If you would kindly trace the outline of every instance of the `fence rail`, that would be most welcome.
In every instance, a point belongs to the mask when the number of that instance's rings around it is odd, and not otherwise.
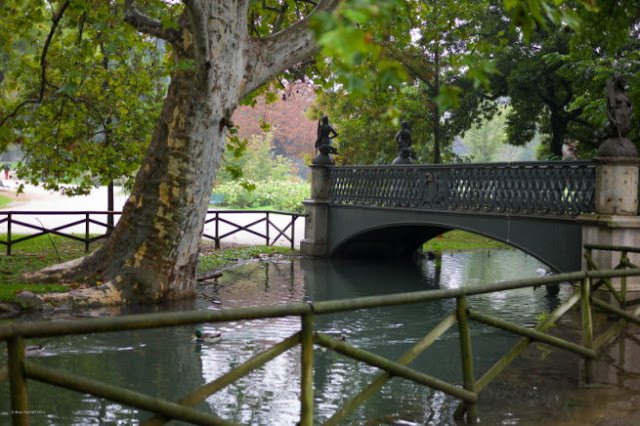
[[[593,361],[609,341],[629,322],[640,324],[640,309],[630,313],[592,297],[592,292],[604,285],[609,289],[611,279],[640,275],[640,269],[591,270],[489,284],[481,287],[434,290],[328,301],[211,311],[194,311],[133,315],[111,318],[16,323],[0,325],[0,340],[7,341],[8,367],[0,370],[0,378],[9,378],[13,425],[29,424],[28,380],[34,380],[96,396],[151,412],[156,415],[142,424],[154,425],[175,419],[197,424],[211,424],[228,425],[233,423],[215,415],[195,410],[193,406],[284,352],[301,345],[300,425],[311,425],[314,421],[314,397],[313,392],[314,344],[383,370],[367,387],[337,410],[324,424],[331,425],[338,424],[393,377],[400,377],[443,392],[460,400],[456,415],[470,423],[476,422],[478,394],[490,383],[531,343],[536,341],[552,345],[578,355],[584,360],[583,379],[590,383],[593,371]],[[195,324],[272,318],[297,315],[300,319],[300,331],[176,401],[161,399],[41,365],[25,358],[25,338],[49,337],[79,334],[168,327]],[[444,299],[455,299],[456,307],[399,359],[391,360],[318,332],[315,328],[315,316],[339,312],[439,301]],[[478,312],[469,300],[468,296],[542,285],[552,285],[570,281],[576,287],[572,295],[534,328],[524,327]],[[462,385],[447,382],[408,367],[412,360],[429,347],[454,324],[458,325],[458,338],[461,346],[463,381]],[[472,343],[469,331],[470,321],[477,321],[521,335],[522,339],[477,380],[474,369]],[[544,333],[563,315],[579,302],[582,312],[582,342],[575,343]],[[620,321],[594,340],[592,313],[593,306],[620,317]],[[599,246],[600,250],[613,250],[613,247]],[[623,301],[627,293],[621,292]],[[620,269],[630,266],[621,264]]]
[[[5,246],[7,255],[11,255],[13,246],[37,237],[50,234],[77,241],[82,242],[87,253],[91,244],[106,237],[112,228],[106,220],[109,216],[119,218],[122,212],[115,211],[0,211],[0,245]],[[239,233],[246,233],[264,240],[266,245],[274,245],[281,241],[286,241],[293,250],[295,246],[295,223],[303,214],[279,211],[209,210],[205,219],[205,225],[202,238],[214,241],[216,248],[220,248],[221,241]],[[248,223],[239,219],[249,215],[262,216]]]
[[[580,214],[593,212],[595,200],[595,165],[588,161],[553,161],[542,162],[429,165],[346,166],[331,167],[330,201],[337,205],[352,205],[408,208],[426,210],[469,211],[529,215],[576,216]]]

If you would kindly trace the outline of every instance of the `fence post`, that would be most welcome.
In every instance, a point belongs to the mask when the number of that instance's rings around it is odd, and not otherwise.
[[[627,278],[628,277],[624,276],[620,278],[620,294],[621,298],[620,305],[621,309],[626,309],[627,301]],[[622,265],[626,265],[629,263],[628,254],[627,250],[622,250],[621,257],[620,261]]]
[[[85,253],[89,253],[89,246],[90,242],[89,238],[90,228],[90,215],[87,211],[87,213],[85,213]]]
[[[465,295],[456,298],[457,304],[457,314],[462,362],[464,388],[471,392],[475,392],[475,383],[473,363],[472,346],[467,309],[467,303]],[[477,419],[476,404],[472,403],[465,403],[466,415],[466,423],[471,424],[476,423]]]
[[[298,216],[296,215],[292,215],[291,218],[291,241],[290,239],[291,246],[291,250],[294,250],[295,248],[295,227]]]
[[[7,230],[7,254],[9,257],[12,253],[12,213],[8,213]]]
[[[313,402],[314,398],[313,391],[313,326],[314,318],[313,314],[302,314],[301,349],[301,393],[300,397],[301,407],[301,415],[300,426],[309,426],[313,425]]]
[[[23,337],[12,337],[7,340],[8,356],[8,371],[10,386],[10,391],[11,409],[13,425],[29,426],[29,408],[27,386],[27,382],[24,373],[24,368],[25,346]]]
[[[585,277],[581,283],[581,303],[582,325],[582,336],[583,346],[591,350],[593,346],[593,325],[591,305],[591,277]],[[592,383],[593,377],[593,369],[594,365],[593,360],[585,357],[584,360],[584,379],[586,384]]]
[[[219,212],[216,211],[215,214],[215,247],[216,249],[220,249],[219,227]]]
[[[270,231],[269,233],[270,227],[270,214],[267,210],[266,215],[266,245],[269,246],[270,244]]]

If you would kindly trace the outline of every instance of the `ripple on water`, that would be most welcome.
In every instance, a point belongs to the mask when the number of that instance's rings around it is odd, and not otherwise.
[[[221,331],[224,337],[218,343],[197,345],[192,341],[194,327],[74,336],[26,343],[43,343],[46,348],[38,363],[170,399],[177,399],[198,387],[219,377],[248,359],[300,330],[300,318],[287,318],[201,324],[205,331]],[[518,252],[496,251],[445,254],[437,267],[434,260],[427,260],[420,269],[407,264],[370,263],[303,259],[285,264],[252,263],[226,272],[217,282],[201,288],[202,297],[195,304],[200,309],[220,309],[325,300],[431,289],[482,285],[489,282],[534,276],[539,262]],[[284,425],[297,423],[299,414],[300,350],[298,346],[208,398],[204,408],[232,421],[258,425]],[[439,302],[316,316],[316,329],[355,346],[396,360],[444,317],[455,310],[455,301]],[[568,365],[561,359],[555,369],[545,368],[545,358],[557,356],[534,348],[533,352],[500,380],[486,389],[480,407],[483,418],[495,420],[494,424],[510,422],[524,425],[536,410],[524,404],[515,404],[522,395],[530,396],[532,407],[554,403],[544,395],[559,395],[560,401],[580,398],[564,391],[575,388],[569,377],[574,377],[575,358]],[[344,424],[454,425],[452,418],[457,402],[443,393],[420,387],[407,380],[393,378],[368,402],[346,420]],[[51,387],[35,382],[30,388],[30,397],[42,412],[33,416],[33,424],[129,424],[148,417],[146,413],[68,391],[56,390],[55,402],[51,397]],[[380,370],[317,347],[314,353],[314,393],[317,421],[326,420],[346,401],[356,395],[379,374]],[[543,288],[536,290],[527,289],[470,297],[471,308],[524,325],[533,324],[541,312],[548,312],[571,291],[565,284],[557,296],[549,298]],[[411,365],[420,371],[454,383],[461,383],[458,331],[455,325]],[[477,375],[487,369],[517,338],[504,332],[480,325],[473,325],[472,332]],[[8,400],[0,399],[0,424],[8,418]],[[0,394],[8,395],[8,386],[0,383]]]

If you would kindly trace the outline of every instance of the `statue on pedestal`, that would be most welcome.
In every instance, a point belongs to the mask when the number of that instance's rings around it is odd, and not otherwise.
[[[314,146],[319,153],[312,161],[313,164],[330,165],[335,163],[329,154],[337,154],[337,149],[331,146],[331,140],[339,135],[337,133],[330,124],[327,116],[323,116],[318,122],[317,133],[317,139]]]
[[[412,139],[410,126],[409,122],[403,121],[401,124],[401,128],[396,135],[395,139],[397,143],[398,147],[398,157],[394,158],[393,164],[412,164],[411,158],[415,158],[415,155],[411,147],[412,143]]]
[[[631,104],[625,90],[625,80],[619,76],[607,82],[608,99],[607,100],[607,113],[609,120],[607,127],[607,135],[610,137],[626,137],[631,127]]]
[[[608,137],[599,148],[597,153],[597,157],[637,157],[637,150],[635,146],[627,137],[631,127],[631,104],[626,93],[625,81],[622,77],[618,76],[607,82],[607,90],[608,94],[607,103],[607,113],[609,121],[606,126],[606,132]]]

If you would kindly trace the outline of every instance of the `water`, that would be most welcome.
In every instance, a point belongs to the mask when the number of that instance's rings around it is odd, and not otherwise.
[[[220,309],[311,300],[315,301],[443,288],[472,287],[496,281],[536,276],[536,269],[543,267],[538,261],[518,251],[492,250],[443,255],[442,260],[427,260],[419,267],[409,263],[365,263],[357,261],[302,259],[255,262],[226,271],[217,283],[203,286],[197,301],[155,308],[159,311],[190,309]],[[218,377],[257,353],[272,346],[301,329],[298,317],[204,325],[205,330],[220,330],[224,336],[220,343],[199,345],[192,342],[193,327],[99,334],[30,341],[26,344],[46,345],[36,360],[44,365],[173,400]],[[237,422],[262,425],[294,425],[299,419],[299,348],[294,348],[209,398],[199,408]],[[391,359],[397,358],[456,307],[452,300],[435,303],[376,309],[316,317],[316,328],[337,337],[344,336],[348,343]],[[343,424],[454,425],[452,417],[457,401],[440,392],[418,386],[404,379],[394,378],[372,399],[348,418]],[[150,414],[107,401],[29,381],[29,391],[33,425],[129,425],[148,418]],[[538,392],[526,383],[526,374],[517,377],[517,372],[538,368],[542,376],[558,379],[567,389],[565,377],[577,376],[576,357],[564,366],[560,361],[548,374],[538,365],[549,352],[535,350],[520,365],[512,379],[503,379],[483,392],[480,408],[486,424],[533,424],[526,420],[540,416],[526,404],[518,404],[521,412],[513,411],[514,402],[524,394],[531,403],[545,401],[547,391]],[[377,375],[377,369],[348,359],[332,352],[316,348],[314,374],[316,422],[327,420],[342,403],[355,395]],[[471,297],[469,303],[472,308],[523,325],[532,325],[541,313],[552,310],[572,289],[566,284],[557,296],[548,296],[544,289],[524,289]],[[414,368],[449,382],[461,383],[459,344],[455,325],[412,364]],[[473,324],[472,333],[475,369],[482,373],[519,339],[492,328]],[[8,384],[0,385],[0,424],[9,423]],[[107,310],[92,315],[114,315]],[[514,398],[509,405],[505,408],[505,398]]]

